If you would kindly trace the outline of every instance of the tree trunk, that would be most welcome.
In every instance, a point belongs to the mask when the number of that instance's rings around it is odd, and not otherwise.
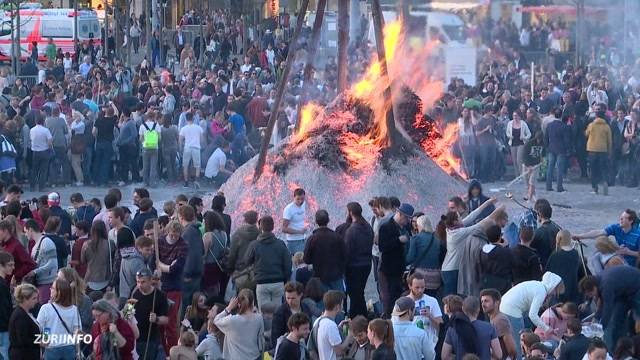
[[[308,44],[307,57],[305,64],[303,75],[303,86],[297,109],[297,120],[295,126],[296,133],[299,128],[301,120],[302,110],[308,99],[311,79],[313,67],[313,61],[316,55],[316,51],[319,45],[320,36],[327,0],[318,0],[316,13],[315,16],[310,43]]]
[[[295,61],[296,55],[298,48],[298,40],[302,27],[304,21],[304,17],[308,8],[309,0],[302,0],[302,2],[298,16],[295,31],[290,46],[284,70],[278,84],[275,101],[273,105],[265,133],[262,139],[261,147],[253,178],[254,184],[259,179],[263,171],[266,160],[269,144],[275,124],[277,120],[285,89],[291,69]]]
[[[153,54],[152,44],[153,34],[152,36],[153,31],[151,21],[151,17],[156,16],[154,13],[155,9],[153,7],[153,0],[146,0],[145,12],[146,16],[145,23],[145,30],[146,34],[145,38],[147,45],[147,50],[146,57],[149,67],[151,67]]]
[[[374,31],[378,58],[380,65],[381,77],[386,84],[386,87],[383,95],[386,102],[390,105],[386,115],[386,125],[388,132],[389,147],[393,149],[398,142],[399,135],[395,127],[394,107],[393,105],[391,89],[391,83],[388,74],[386,58],[386,51],[384,45],[383,31],[384,21],[379,0],[372,0],[372,11]]]
[[[350,3],[346,0],[339,1],[338,16],[338,80],[337,86],[338,93],[342,93],[347,87],[348,80],[347,77],[347,61],[348,59],[347,50],[349,42],[349,9]]]

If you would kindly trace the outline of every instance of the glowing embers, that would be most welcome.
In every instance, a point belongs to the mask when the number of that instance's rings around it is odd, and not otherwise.
[[[421,144],[422,147],[429,156],[429,157],[435,161],[437,165],[450,175],[454,175],[457,174],[466,179],[467,177],[462,168],[460,159],[453,155],[452,150],[456,144],[458,137],[458,127],[457,123],[447,125],[442,134],[434,131],[429,134],[433,134],[426,138]]]

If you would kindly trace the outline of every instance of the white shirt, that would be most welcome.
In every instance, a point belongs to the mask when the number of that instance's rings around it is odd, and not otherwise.
[[[333,347],[339,345],[342,341],[340,333],[337,325],[331,318],[318,318],[314,323],[314,327],[320,320],[318,327],[317,338],[318,354],[320,360],[336,360],[337,358],[336,354],[333,349]]]
[[[31,150],[34,151],[44,151],[49,149],[49,143],[52,139],[52,135],[50,131],[45,127],[41,125],[36,125],[30,130]]]
[[[49,347],[56,347],[76,344],[64,342],[60,340],[65,340],[63,336],[70,334],[60,320],[53,307],[52,303],[43,304],[40,309],[37,317],[37,321],[45,333],[54,334],[58,335],[55,339],[49,338],[50,342]],[[70,307],[63,307],[59,304],[55,304],[56,309],[67,326],[72,333],[79,329],[80,329],[79,314],[75,305],[71,305]]]
[[[432,316],[434,318],[442,317],[442,313],[437,300],[436,299],[425,294],[421,298],[415,301],[415,313],[414,317],[413,322],[417,325],[418,320],[422,320],[424,325],[424,329],[430,339],[435,343],[437,343],[438,335],[435,328],[428,317],[423,316],[419,315],[422,308],[429,308]]]
[[[240,69],[243,74],[246,72],[250,72],[251,71],[252,65],[250,64],[243,64]]]
[[[186,125],[181,129],[179,134],[181,138],[184,138],[184,144],[185,148],[191,148],[200,149],[201,147],[200,142],[203,132],[202,128],[198,125],[192,123]]]
[[[298,206],[293,202],[286,206],[283,212],[283,219],[290,221],[288,227],[294,230],[304,230],[304,223],[306,215],[306,201],[300,206]],[[304,234],[286,234],[286,241],[293,241],[304,240],[305,236]]]
[[[210,178],[217,176],[221,167],[224,168],[227,160],[226,155],[221,148],[217,148],[210,157],[207,162],[205,170],[205,177]]]

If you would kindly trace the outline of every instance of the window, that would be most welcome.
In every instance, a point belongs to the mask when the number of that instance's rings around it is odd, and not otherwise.
[[[20,20],[20,37],[23,38],[27,38],[33,32],[36,20],[36,17],[32,17],[28,16],[30,17],[22,17]]]
[[[78,29],[78,36],[81,38],[96,38],[100,37],[100,28],[98,22],[94,20],[79,20]]]
[[[11,22],[9,21],[3,21],[0,27],[0,36],[7,36],[11,34]]]
[[[42,37],[47,38],[51,37],[58,38],[73,38],[73,30],[71,21],[66,20],[48,19],[42,21]]]

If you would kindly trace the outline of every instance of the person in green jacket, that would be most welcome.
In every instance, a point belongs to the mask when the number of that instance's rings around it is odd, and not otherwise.
[[[53,38],[48,38],[48,43],[46,47],[46,51],[45,53],[48,61],[55,62],[57,53],[57,48],[55,44],[54,43]]]

